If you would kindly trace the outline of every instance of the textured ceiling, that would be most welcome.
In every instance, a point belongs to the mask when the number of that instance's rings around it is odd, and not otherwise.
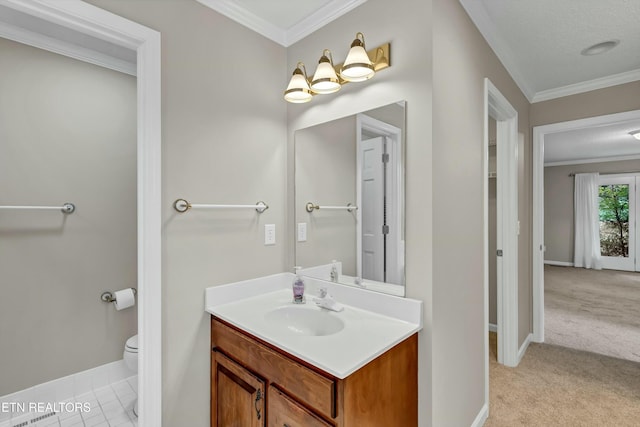
[[[495,0],[460,0],[474,22],[525,94],[533,102],[640,79],[640,0],[519,0],[515,1]],[[612,50],[599,55],[583,56],[580,52],[589,46],[612,39],[620,40],[620,44]]]
[[[462,5],[519,87],[531,102],[536,102],[640,80],[640,0],[460,0]],[[640,157],[640,142],[629,136],[628,131],[640,129],[640,122],[595,127],[545,135],[545,163],[561,163],[632,157]],[[609,40],[620,40],[619,46],[600,55],[584,56],[580,52],[588,47]]]
[[[597,126],[576,130],[549,134],[545,135],[544,150],[544,158],[545,164],[563,162],[577,162],[583,160],[608,159],[630,156],[640,158],[640,141],[628,134],[632,131],[640,130],[640,120],[636,120],[601,126]]]

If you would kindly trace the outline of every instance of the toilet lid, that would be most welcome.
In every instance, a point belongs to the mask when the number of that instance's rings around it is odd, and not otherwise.
[[[135,335],[131,337],[126,341],[126,348],[130,350],[134,350],[137,351],[138,349],[138,335]]]

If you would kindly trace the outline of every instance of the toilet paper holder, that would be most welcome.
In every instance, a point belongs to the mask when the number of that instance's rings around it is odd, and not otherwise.
[[[114,302],[116,301],[111,291],[106,291],[101,294],[101,295],[100,299],[105,302],[110,303]],[[135,288],[131,288],[133,292],[134,296],[138,295],[137,294],[137,289]]]

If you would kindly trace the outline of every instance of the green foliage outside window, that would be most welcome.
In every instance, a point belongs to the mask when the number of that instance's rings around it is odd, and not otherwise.
[[[603,256],[611,256],[628,257],[629,229],[629,185],[613,185],[603,185],[599,186],[599,209],[601,250]]]

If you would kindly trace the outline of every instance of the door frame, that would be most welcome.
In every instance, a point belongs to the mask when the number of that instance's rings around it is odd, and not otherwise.
[[[138,386],[139,425],[145,427],[162,425],[162,326],[161,303],[161,92],[160,33],[134,22],[79,0],[54,1],[46,0],[0,0],[0,5],[130,49],[137,52],[137,153],[138,247],[137,251],[138,265],[138,327],[140,340]]]
[[[488,78],[484,78],[484,92],[483,181],[484,247],[484,323],[482,329],[484,336],[485,380],[485,405],[489,406],[489,340],[488,336],[489,314],[489,221],[488,208],[489,188],[488,184],[489,176],[489,117],[496,119],[496,151],[497,155],[496,168],[497,189],[496,195],[502,199],[502,209],[498,211],[499,221],[497,227],[500,238],[497,242],[497,248],[503,250],[502,264],[498,271],[499,278],[497,292],[497,307],[498,361],[507,366],[517,366],[518,362],[518,232],[518,134],[517,129],[518,113]]]
[[[533,342],[544,342],[544,209],[544,139],[547,134],[582,129],[589,127],[613,124],[640,119],[640,110],[598,116],[533,127],[533,194],[532,217],[533,225],[532,248],[533,258],[532,262],[533,284]]]
[[[362,204],[362,197],[361,190],[358,180],[362,172],[361,146],[363,130],[371,132],[391,139],[392,143],[388,151],[391,159],[399,160],[403,158],[402,135],[402,130],[395,126],[368,116],[364,113],[358,113],[356,117],[356,183],[356,205],[360,208]],[[390,161],[391,169],[387,174],[389,181],[388,186],[393,189],[394,196],[391,201],[393,208],[388,211],[388,222],[396,232],[392,235],[396,237],[389,240],[390,265],[404,265],[404,249],[402,239],[402,216],[399,212],[403,205],[403,167],[399,166],[398,161]],[[360,226],[361,220],[361,209],[357,209],[356,214],[357,223],[356,230],[356,239],[357,245],[356,249],[357,275],[361,277],[362,267],[362,235]],[[404,279],[404,267],[402,273]]]

